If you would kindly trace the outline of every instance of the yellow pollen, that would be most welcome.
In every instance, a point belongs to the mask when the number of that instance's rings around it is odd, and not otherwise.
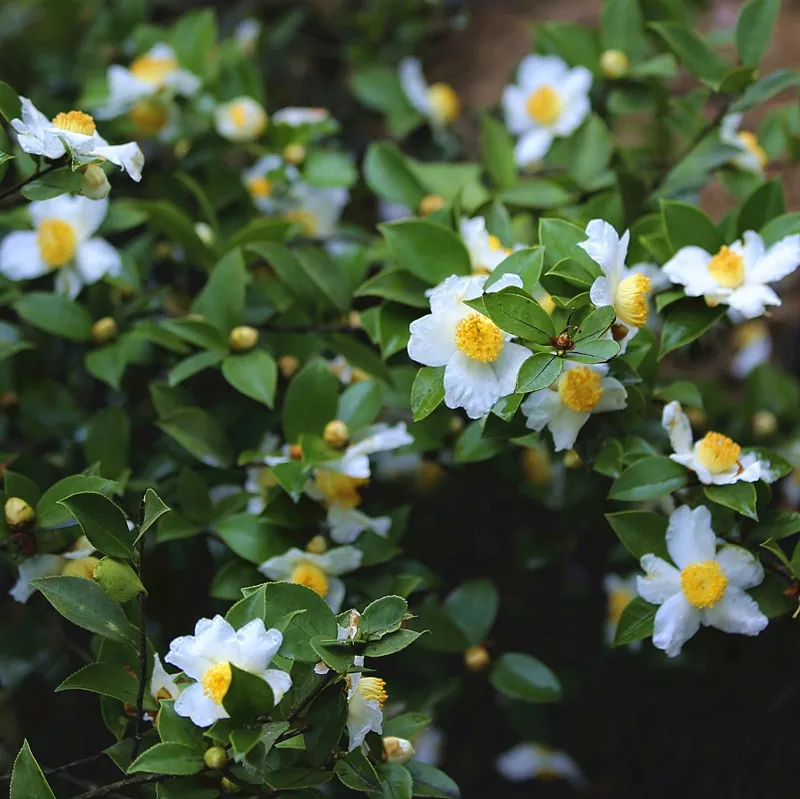
[[[324,598],[328,593],[329,587],[327,576],[321,568],[311,562],[303,561],[294,568],[289,581],[293,583],[306,586]]]
[[[488,235],[488,241],[489,247],[494,250],[498,250],[502,249],[502,243],[500,239],[495,235]]]
[[[68,559],[62,570],[62,575],[80,577],[91,580],[94,580],[94,570],[99,562],[98,558],[90,556],[89,557],[77,559]]]
[[[601,375],[585,366],[578,366],[566,372],[559,382],[558,389],[563,403],[572,410],[578,412],[591,412],[599,402],[603,393],[603,389],[601,385]]]
[[[445,83],[440,82],[430,86],[428,90],[428,98],[433,110],[434,115],[440,119],[449,123],[455,121],[460,116],[461,110],[461,103],[458,95],[452,87]]]
[[[458,349],[470,358],[482,363],[487,363],[496,361],[502,352],[504,340],[502,331],[489,318],[477,313],[472,313],[458,322],[455,332],[455,342]]]
[[[550,85],[543,85],[531,94],[528,98],[526,107],[529,115],[538,123],[542,125],[552,125],[559,118],[561,111],[561,100],[557,92]]]
[[[386,684],[384,680],[376,677],[362,677],[357,684],[356,690],[362,697],[366,701],[377,701],[381,709],[388,698],[388,695],[385,689]]]
[[[722,599],[728,582],[726,574],[717,562],[709,560],[690,564],[681,571],[680,579],[682,591],[688,602],[696,608],[711,608]]]
[[[733,334],[734,341],[737,348],[741,348],[750,344],[766,339],[769,333],[767,325],[763,321],[757,320],[753,320],[740,325],[734,329]]]
[[[234,124],[237,128],[241,128],[245,126],[247,122],[247,113],[243,103],[233,103],[229,109],[229,114]]]
[[[53,119],[53,125],[60,129],[89,136],[93,135],[96,131],[95,123],[92,116],[83,112],[73,110],[67,113],[61,112]]]
[[[71,261],[75,254],[77,247],[77,238],[73,226],[64,220],[56,218],[48,218],[41,221],[37,229],[37,241],[42,258],[46,265],[51,269],[62,267]]]
[[[216,664],[206,671],[201,680],[205,694],[217,704],[221,704],[230,686],[232,679],[232,671],[229,662],[222,662]]]
[[[368,483],[367,479],[350,477],[346,475],[328,470],[320,469],[315,476],[315,486],[325,497],[328,506],[336,506],[347,509],[355,508],[362,502],[358,489]]]
[[[247,188],[252,196],[261,199],[271,197],[273,189],[271,181],[265,176],[260,176],[251,178],[247,182]]]
[[[696,458],[710,473],[717,474],[726,472],[736,464],[741,454],[741,447],[728,437],[715,432],[708,432],[696,446]]]
[[[762,146],[760,145],[757,137],[754,133],[746,131],[738,132],[738,137],[747,149],[756,159],[759,165],[763,169],[768,164],[768,157]]]
[[[298,210],[294,211],[286,211],[283,215],[286,220],[297,223],[300,227],[304,235],[311,237],[315,237],[318,229],[318,221],[316,217],[312,212],[305,210]]]
[[[648,320],[649,310],[647,299],[653,283],[650,278],[640,274],[634,274],[621,281],[617,287],[614,302],[618,317],[627,325],[639,328],[644,326]]]
[[[736,288],[740,286],[744,279],[744,260],[742,256],[724,245],[708,264],[708,271],[721,287]]]
[[[161,58],[144,55],[137,58],[131,63],[130,68],[131,73],[139,80],[152,86],[161,87],[164,83],[167,77],[173,73],[178,67],[177,61],[173,58]]]
[[[608,620],[614,624],[617,624],[624,610],[632,599],[631,595],[625,591],[618,590],[611,592],[608,598],[608,603],[607,612]]]

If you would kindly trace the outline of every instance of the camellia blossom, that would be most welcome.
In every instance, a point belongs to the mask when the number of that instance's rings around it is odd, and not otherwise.
[[[580,430],[593,414],[622,410],[627,405],[627,392],[622,383],[608,375],[609,367],[605,364],[579,364],[565,360],[563,373],[549,388],[531,393],[520,407],[527,419],[526,427],[539,432],[546,427],[551,431],[556,452],[572,449]]]
[[[354,478],[368,478],[370,474],[369,456],[376,453],[394,450],[412,444],[414,440],[403,421],[393,426],[382,423],[372,425],[358,432],[351,443],[344,451],[340,459],[322,463],[320,469],[334,471]]]
[[[59,554],[35,554],[19,564],[17,581],[8,593],[16,602],[25,603],[37,589],[32,584],[33,580],[44,577],[63,575],[84,577],[92,580],[94,568],[98,562],[98,558],[92,556],[94,548],[85,536],[81,536],[73,543],[69,549]]]
[[[429,292],[431,313],[411,322],[408,354],[412,359],[427,366],[444,367],[444,402],[448,408],[464,408],[469,417],[475,419],[487,414],[497,400],[514,392],[520,368],[531,354],[530,350],[509,340],[513,337],[501,330],[490,318],[475,311],[463,302],[481,296],[487,278],[483,276],[462,277],[451,276]],[[510,286],[522,287],[520,276],[508,273],[504,275],[488,289],[489,294]]]
[[[330,117],[330,113],[326,108],[308,107],[287,107],[277,111],[273,114],[272,119],[275,124],[283,124],[292,127],[300,127],[306,125],[315,125],[327,121]]]
[[[577,788],[585,787],[586,781],[579,767],[572,757],[562,751],[554,750],[540,744],[527,742],[519,744],[501,755],[496,761],[497,771],[506,779],[512,782],[521,782],[533,779],[564,779]]]
[[[701,483],[706,484],[724,485],[741,481],[748,482],[755,482],[761,479],[772,483],[776,477],[771,473],[768,462],[761,461],[756,453],[743,453],[741,447],[727,436],[711,431],[698,441],[694,443],[689,418],[683,411],[679,402],[673,401],[665,405],[662,416],[662,425],[667,432],[674,452],[669,457],[696,474]]]
[[[349,735],[349,744],[348,751],[352,751],[361,745],[369,732],[375,732],[382,735],[383,713],[383,706],[388,698],[385,681],[377,677],[371,676],[365,677],[358,673],[347,674],[348,686],[347,694],[348,708],[347,726]]]
[[[604,577],[603,584],[606,593],[607,603],[605,630],[605,636],[607,644],[612,645],[621,615],[629,603],[638,596],[636,587],[637,575],[631,575],[625,578],[615,574],[609,574]],[[640,642],[635,642],[630,646],[634,646]]]
[[[182,690],[173,707],[178,715],[189,718],[196,726],[205,727],[229,715],[222,704],[232,681],[232,666],[258,676],[272,688],[276,704],[291,687],[292,681],[288,672],[267,668],[283,642],[283,635],[276,629],[266,629],[263,620],[256,618],[237,630],[218,614],[212,619],[202,619],[196,623],[194,635],[180,637],[172,641],[165,661],[179,668],[195,682]]]
[[[800,262],[800,234],[790,235],[767,248],[759,235],[752,231],[746,231],[743,239],[722,247],[713,255],[697,246],[682,247],[662,269],[673,283],[683,285],[685,294],[692,297],[704,296],[708,305],[725,304],[744,318],[751,319],[763,315],[767,306],[780,306],[781,301],[777,294],[766,284],[778,281],[795,271]]]
[[[234,142],[250,142],[259,138],[264,132],[268,125],[268,116],[262,105],[251,97],[243,96],[217,106],[214,113],[215,126],[218,133],[223,137]]]
[[[696,633],[701,625],[714,627],[724,632],[756,636],[767,627],[768,620],[755,601],[744,590],[758,586],[764,579],[764,570],[757,558],[746,548],[726,544],[717,551],[717,540],[711,525],[711,513],[704,505],[692,509],[684,505],[671,515],[666,535],[667,550],[675,566],[653,554],[644,555],[640,563],[646,575],[637,577],[638,594],[646,601],[660,606],[655,616],[653,644],[671,657],[678,655],[684,643]]]
[[[597,307],[612,305],[617,315],[613,334],[623,354],[628,343],[647,322],[649,315],[648,296],[652,287],[651,278],[626,266],[625,262],[630,236],[627,230],[621,238],[611,224],[597,218],[588,224],[586,231],[588,239],[578,245],[602,268],[603,276],[596,279],[590,289],[590,301]]]
[[[728,114],[722,121],[720,129],[720,137],[722,142],[739,150],[740,154],[734,157],[732,161],[738,168],[756,174],[761,175],[768,162],[768,158],[756,135],[752,132],[739,130],[742,119],[742,114]]]
[[[25,152],[55,160],[68,154],[74,163],[83,165],[99,161],[108,161],[120,167],[135,181],[141,181],[141,171],[144,165],[144,157],[140,148],[135,142],[112,146],[98,134],[94,120],[89,114],[74,110],[57,114],[51,121],[35,107],[30,99],[20,96],[22,119],[12,119],[11,124],[17,134],[20,146]]]
[[[325,599],[334,612],[338,612],[344,599],[345,587],[339,576],[353,571],[360,566],[363,555],[361,551],[351,546],[333,547],[320,555],[293,547],[281,555],[271,557],[257,568],[271,580],[284,581],[304,585],[313,590]]]
[[[463,217],[460,223],[460,233],[470,256],[473,274],[478,275],[489,275],[517,248],[508,248],[504,246],[499,238],[487,231],[485,218],[477,217],[470,219]]]
[[[150,694],[157,703],[163,700],[174,700],[178,698],[180,694],[180,688],[177,683],[175,675],[170,675],[164,668],[158,653],[154,653],[152,673],[150,679]]]
[[[92,236],[105,218],[108,208],[108,199],[93,200],[80,196],[64,195],[47,200],[30,203],[29,208],[35,231],[15,231],[6,236],[0,244],[0,273],[12,280],[25,280],[37,278],[52,271],[56,273],[55,289],[74,299],[84,286],[95,282],[107,275],[118,276],[122,269],[122,260],[119,252],[106,241]]]
[[[299,173],[293,165],[285,165],[281,157],[272,153],[262,157],[242,174],[242,179],[251,198],[258,209],[265,213],[275,213],[287,207],[285,195],[289,185],[298,179]]]
[[[349,200],[349,191],[343,187],[320,188],[301,181],[296,181],[290,185],[287,192],[288,208],[282,214],[284,219],[298,223],[304,236],[323,239],[333,236],[340,217]]]
[[[461,104],[459,96],[449,84],[441,82],[429,85],[424,76],[421,63],[417,58],[410,57],[405,59],[399,64],[398,73],[402,89],[413,108],[429,120],[432,126],[440,128],[453,123],[461,115]]]
[[[729,370],[732,375],[740,379],[745,377],[758,366],[769,361],[772,353],[772,341],[767,324],[761,320],[752,320],[736,326],[733,331],[733,338],[736,351],[730,362]]]
[[[517,73],[517,83],[504,87],[502,101],[506,124],[509,131],[519,137],[515,147],[515,160],[519,166],[524,167],[544,157],[550,148],[555,137],[568,137],[579,127],[591,109],[589,95],[592,79],[591,73],[584,67],[569,68],[563,60],[555,56],[528,55],[520,62]]]

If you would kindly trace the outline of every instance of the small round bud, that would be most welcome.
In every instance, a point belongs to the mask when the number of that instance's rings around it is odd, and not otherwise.
[[[430,194],[423,197],[419,204],[419,213],[423,216],[427,216],[442,208],[445,204],[445,200],[441,195],[435,194]]]
[[[237,352],[245,352],[250,350],[257,344],[259,337],[259,333],[255,328],[248,326],[237,326],[229,333],[229,346],[232,351]]]
[[[616,49],[611,49],[602,53],[600,61],[601,71],[606,78],[613,79],[618,79],[628,74],[630,67],[630,62],[627,56],[623,51]]]
[[[453,415],[449,420],[448,424],[448,428],[451,434],[457,435],[463,431],[465,426],[464,420],[459,416]]]
[[[209,224],[203,222],[199,222],[194,225],[194,230],[197,236],[206,246],[210,246],[214,243],[215,237],[213,229]]]
[[[111,599],[118,602],[126,602],[138,595],[144,588],[137,574],[128,564],[109,557],[104,557],[94,566],[93,578]]]
[[[574,469],[581,467],[583,462],[579,454],[573,448],[565,454],[563,463],[564,463],[565,468]]]
[[[204,752],[204,762],[208,768],[218,770],[224,768],[227,764],[229,759],[226,750],[220,746],[212,746]]]
[[[76,559],[68,559],[62,570],[61,574],[65,576],[70,576],[79,577],[90,580],[95,580],[95,570],[99,563],[99,559],[93,556]]]
[[[362,327],[360,315],[358,311],[351,311],[348,317],[348,322],[351,327],[358,328]]]
[[[298,444],[292,444],[289,449],[289,455],[292,460],[300,460],[302,457],[302,447]]]
[[[334,419],[325,426],[323,433],[323,440],[327,445],[337,449],[344,448],[349,439],[349,430],[346,424],[342,420]]]
[[[30,524],[33,520],[35,516],[35,511],[26,501],[18,497],[11,497],[5,503],[4,510],[5,520],[9,527],[16,529],[24,527]]]
[[[306,551],[313,554],[324,554],[328,548],[326,540],[323,535],[317,535],[310,539],[306,547]]]
[[[287,163],[296,165],[302,163],[306,157],[306,149],[304,145],[300,143],[292,143],[283,148],[283,158]]]
[[[300,361],[295,355],[283,355],[278,358],[278,367],[282,376],[287,379],[293,376],[298,370],[300,366]]]
[[[111,189],[111,185],[104,170],[97,164],[90,164],[84,169],[80,191],[80,194],[92,200],[101,200],[108,196]]]
[[[768,437],[776,433],[778,429],[778,421],[775,415],[769,411],[764,410],[754,413],[752,420],[752,425],[754,433],[757,437],[764,438]]]
[[[483,645],[470,647],[464,654],[464,660],[465,664],[469,670],[477,673],[485,670],[491,662],[491,658],[487,650]]]
[[[241,788],[226,777],[222,777],[220,781],[220,787],[223,792],[228,793],[237,793],[241,791]]]
[[[383,738],[383,758],[384,762],[400,764],[405,764],[414,756],[415,750],[410,741],[406,739],[393,736],[388,736]]]
[[[91,337],[96,344],[105,344],[115,339],[118,333],[118,326],[115,320],[111,317],[106,316],[96,321],[91,328]]]

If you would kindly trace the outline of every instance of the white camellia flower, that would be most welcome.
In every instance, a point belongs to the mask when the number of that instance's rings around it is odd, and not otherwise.
[[[240,20],[234,28],[233,37],[240,51],[245,55],[251,55],[255,52],[263,27],[262,23],[258,20],[250,17]]]
[[[445,743],[445,736],[442,730],[436,727],[431,726],[412,738],[412,743],[415,750],[414,760],[431,765],[436,766],[441,762]]]
[[[752,320],[739,325],[733,329],[733,337],[736,351],[730,362],[729,370],[732,375],[740,379],[744,378],[754,369],[758,366],[769,361],[772,353],[772,341],[767,324],[760,320]]]
[[[450,85],[442,82],[429,85],[424,76],[421,63],[417,58],[408,57],[399,63],[398,74],[402,89],[413,108],[419,113],[428,119],[432,126],[436,128],[441,128],[457,120],[461,112],[461,103],[458,95]]]
[[[752,132],[739,130],[743,114],[728,114],[722,121],[720,129],[720,137],[722,142],[739,150],[740,154],[734,157],[732,161],[738,168],[756,174],[761,175],[768,162],[768,158],[764,150],[759,143],[756,135]]]
[[[589,96],[592,80],[591,72],[583,67],[569,68],[565,62],[556,56],[528,55],[520,62],[517,73],[517,83],[504,87],[502,101],[507,129],[519,137],[515,149],[515,158],[518,165],[524,167],[544,157],[551,147],[554,138],[569,136],[579,127],[591,109]]]
[[[604,577],[603,584],[607,598],[607,608],[605,628],[605,638],[608,645],[612,644],[615,636],[618,623],[623,612],[629,603],[638,596],[637,589],[637,575],[631,575],[625,578],[615,574],[609,574]],[[630,645],[635,648],[641,642],[635,642]]]
[[[28,558],[19,565],[17,581],[8,593],[16,602],[25,603],[37,589],[30,583],[38,578],[61,575],[76,576],[92,579],[94,568],[98,564],[98,559],[92,556],[94,549],[85,536],[80,536],[67,551],[59,554],[38,554]]]
[[[149,690],[152,697],[158,702],[162,700],[176,700],[180,694],[180,688],[177,683],[175,675],[170,675],[164,668],[158,653],[154,653],[153,664]]]
[[[0,273],[12,280],[25,280],[37,278],[52,271],[56,272],[55,290],[75,299],[83,286],[96,282],[106,275],[118,276],[122,269],[122,260],[119,252],[106,241],[92,236],[105,218],[108,208],[108,199],[93,200],[80,196],[62,196],[29,204],[29,210],[35,227],[35,231],[15,231],[6,236],[0,244]]]
[[[265,213],[274,213],[283,210],[286,206],[285,192],[289,185],[298,179],[299,173],[293,165],[285,165],[281,156],[271,154],[262,157],[242,173],[242,180],[251,198],[258,209]]]
[[[475,311],[463,302],[481,297],[487,278],[483,276],[462,277],[452,276],[427,293],[432,313],[411,322],[408,354],[412,359],[426,366],[445,367],[444,379],[445,405],[450,408],[464,408],[470,418],[476,419],[488,413],[497,400],[515,391],[518,374],[523,363],[532,354],[526,347],[510,342],[511,336],[500,329],[490,318]],[[487,290],[491,293],[510,286],[522,287],[520,276],[506,273]]]
[[[637,579],[638,594],[646,601],[660,606],[655,616],[653,644],[671,657],[678,655],[684,643],[696,633],[701,625],[714,627],[724,632],[756,636],[767,627],[768,621],[756,602],[744,591],[760,584],[764,578],[763,566],[749,550],[735,545],[724,545],[717,552],[717,540],[711,525],[711,513],[704,505],[693,509],[683,505],[671,515],[666,535],[667,550],[675,566],[652,553],[643,556],[640,563],[646,574]]]
[[[347,725],[349,736],[349,752],[362,745],[366,736],[371,731],[382,735],[383,707],[388,698],[385,681],[373,676],[365,677],[358,673],[352,673],[347,676],[349,685],[347,693],[348,707]]]
[[[272,580],[283,581],[304,585],[313,590],[325,599],[334,612],[338,612],[344,599],[345,587],[339,576],[353,571],[359,567],[363,556],[361,551],[351,546],[333,547],[320,555],[293,547],[280,556],[273,556],[259,566],[259,571]]]
[[[178,715],[189,718],[196,726],[205,727],[229,716],[222,704],[232,681],[231,665],[260,677],[272,688],[276,704],[291,687],[292,681],[288,672],[267,668],[283,642],[283,635],[276,629],[267,630],[262,619],[254,619],[237,631],[223,618],[218,615],[211,619],[202,619],[196,623],[194,635],[180,637],[172,641],[165,661],[177,667],[196,682],[183,689],[173,707]]]
[[[556,451],[572,449],[580,430],[593,414],[623,410],[627,403],[627,392],[622,383],[608,375],[609,367],[605,364],[581,364],[565,361],[562,374],[549,388],[531,393],[520,407],[527,419],[526,427],[539,432],[546,427],[550,430]]]
[[[392,426],[382,423],[372,425],[359,431],[339,459],[322,463],[320,468],[340,473],[354,478],[368,478],[370,474],[369,456],[376,453],[394,450],[412,444],[414,440],[413,436],[409,433],[404,421]]]
[[[496,236],[489,233],[486,227],[486,220],[482,217],[468,218],[462,217],[460,224],[460,234],[469,253],[472,266],[473,275],[489,275],[516,249],[520,249],[521,245],[514,248],[504,247],[500,239]]]
[[[135,181],[141,181],[141,171],[144,165],[144,157],[140,148],[135,142],[112,146],[98,134],[94,120],[89,114],[74,110],[57,114],[52,121],[39,111],[28,98],[20,97],[22,119],[12,119],[11,124],[17,134],[20,147],[27,153],[43,156],[54,160],[69,154],[74,163],[82,165],[106,160],[120,167]]]
[[[214,112],[215,127],[220,136],[234,142],[251,142],[259,138],[267,128],[268,118],[266,111],[260,103],[251,97],[243,96],[219,105]]]
[[[330,112],[324,108],[300,107],[286,107],[274,113],[272,119],[275,124],[283,124],[293,127],[298,127],[306,125],[315,125],[327,121],[330,117]]]
[[[723,246],[714,256],[697,246],[682,247],[662,269],[673,283],[682,285],[687,296],[704,296],[709,305],[725,304],[744,318],[751,319],[763,315],[767,306],[781,305],[780,297],[766,284],[778,281],[795,271],[800,262],[800,234],[790,235],[767,248],[759,235],[752,231],[746,231],[743,238],[728,246]]]
[[[349,191],[343,187],[319,188],[298,180],[290,185],[287,193],[288,209],[282,213],[283,218],[297,223],[305,236],[323,239],[331,237],[335,232],[340,217],[349,200]]]
[[[506,779],[512,782],[521,782],[533,779],[551,779],[556,778],[568,781],[576,788],[585,787],[586,781],[577,763],[565,752],[554,750],[537,743],[521,743],[501,755],[496,761],[497,771]]]
[[[679,402],[673,401],[665,405],[662,416],[662,425],[667,432],[674,452],[669,457],[696,474],[702,484],[726,485],[741,481],[748,482],[755,482],[762,479],[768,482],[774,482],[775,476],[771,471],[768,463],[761,461],[756,453],[743,453],[741,447],[731,439],[719,433],[711,431],[698,441],[694,443],[689,418],[683,411]]]
[[[588,239],[578,245],[602,268],[603,276],[596,278],[590,289],[590,301],[597,307],[612,305],[617,313],[616,324],[619,328],[613,337],[620,345],[620,352],[624,353],[628,343],[647,322],[649,315],[648,296],[652,287],[651,278],[625,265],[630,234],[627,230],[621,238],[611,224],[599,219],[589,221],[586,231]]]

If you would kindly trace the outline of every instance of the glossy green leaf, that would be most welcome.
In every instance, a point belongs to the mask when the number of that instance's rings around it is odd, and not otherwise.
[[[722,304],[715,307],[708,307],[702,299],[688,298],[676,302],[669,306],[662,331],[659,356],[660,358],[675,350],[690,344],[706,332],[716,322],[724,316],[728,307]]]
[[[606,514],[606,518],[622,544],[637,559],[651,553],[669,561],[665,540],[668,521],[667,517],[648,511],[642,511],[636,510],[619,512]]]
[[[222,373],[227,382],[239,392],[269,407],[273,407],[277,383],[277,366],[273,357],[263,350],[259,349],[254,349],[245,353],[228,355],[222,363]]]
[[[489,679],[495,689],[512,699],[536,703],[557,701],[561,698],[562,690],[559,680],[548,667],[532,656],[521,653],[504,653],[493,665]]]
[[[564,366],[564,360],[550,353],[535,353],[523,363],[518,376],[516,392],[525,393],[545,389],[554,383],[560,376]]]
[[[379,226],[393,255],[401,266],[432,286],[452,275],[470,275],[472,270],[470,258],[465,246],[460,237],[454,232],[432,222],[421,220],[410,220],[384,224]]]
[[[703,488],[705,496],[711,501],[729,508],[751,519],[758,521],[758,516],[756,508],[756,490],[753,484],[740,481],[729,485],[707,485]]]
[[[673,492],[688,484],[688,473],[686,468],[666,457],[647,457],[631,465],[613,484],[609,493],[609,498],[621,501],[643,501],[657,498]]]
[[[108,555],[119,558],[132,558],[135,531],[128,528],[125,515],[119,507],[102,494],[93,492],[84,492],[71,495],[59,501],[67,509],[79,524],[84,534],[95,548]]]
[[[45,332],[75,341],[85,341],[91,337],[92,318],[83,306],[63,295],[40,292],[28,292],[14,303],[14,310],[28,323]]]
[[[15,759],[11,775],[9,799],[56,799],[39,765],[34,757],[27,740],[25,740],[20,751]],[[8,84],[0,84],[0,91],[4,87]],[[0,103],[5,102],[0,94]]]
[[[625,607],[617,624],[613,647],[623,646],[652,636],[655,617],[658,606],[647,603],[643,599],[636,597]]]
[[[426,418],[440,405],[444,398],[444,375],[445,367],[422,367],[417,373],[411,392],[411,408],[414,421],[418,422]]]

